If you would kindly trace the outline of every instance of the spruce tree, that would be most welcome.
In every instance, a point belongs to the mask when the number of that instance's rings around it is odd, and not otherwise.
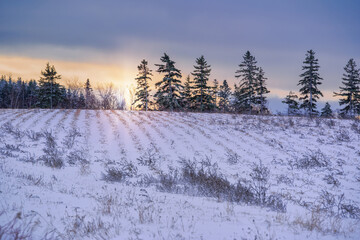
[[[299,105],[298,100],[297,102],[298,97],[294,92],[290,91],[288,95],[286,97],[284,101],[281,102],[284,103],[288,105],[287,112],[289,116],[292,115],[298,115],[299,113]]]
[[[244,101],[245,90],[236,84],[234,84],[233,100],[231,105],[232,105],[233,110],[236,112],[243,112],[249,109],[248,106],[247,104],[246,106],[246,101]]]
[[[218,99],[219,87],[219,83],[216,78],[215,80],[214,78],[213,82],[213,86],[211,88],[211,94],[213,98],[213,103],[215,107],[216,109],[218,105]]]
[[[163,64],[155,64],[158,68],[157,72],[165,74],[162,80],[155,84],[157,91],[154,96],[156,103],[160,109],[165,110],[170,109],[168,110],[172,111],[181,107],[181,100],[180,91],[184,88],[181,84],[180,78],[182,78],[181,71],[175,68],[175,62],[171,60],[169,56],[165,53],[160,59]]]
[[[38,102],[38,106],[42,108],[48,108],[52,109],[52,108],[57,106],[63,101],[65,93],[65,90],[63,86],[56,82],[56,80],[61,79],[61,75],[58,75],[56,70],[54,66],[50,66],[50,65],[48,62],[44,71],[41,71],[41,75],[39,82]]]
[[[184,85],[183,92],[182,90],[182,95],[183,101],[182,99],[183,106],[186,110],[190,110],[192,107],[192,82],[190,78],[190,76],[189,74],[186,78]]]
[[[306,114],[310,117],[319,113],[316,109],[316,103],[320,96],[324,96],[318,88],[318,85],[320,85],[322,79],[319,74],[318,71],[320,67],[318,63],[318,59],[315,58],[315,53],[313,50],[309,50],[306,55],[303,68],[302,69],[304,72],[300,75],[301,79],[298,84],[301,86],[300,90],[300,94],[303,96],[298,99],[303,100],[300,108],[304,109]]]
[[[347,116],[353,117],[357,114],[360,114],[360,79],[359,70],[356,65],[354,59],[350,59],[347,64],[344,68],[345,72],[343,75],[342,82],[344,86],[340,88],[340,93],[333,93],[337,96],[343,97],[339,101],[340,106],[345,105],[340,111],[342,115]]]
[[[135,99],[133,103],[131,104],[135,104],[137,103],[136,107],[142,110],[143,110],[147,111],[150,103],[150,94],[149,81],[151,81],[152,72],[153,71],[148,68],[148,62],[144,59],[143,59],[138,67],[138,72],[139,70],[138,76],[139,77],[135,78],[137,82],[137,86],[135,94]]]
[[[30,80],[28,84],[28,89],[27,100],[28,106],[29,108],[34,107],[35,103],[36,105],[38,95],[37,94],[38,90],[38,86],[36,81],[34,80]]]
[[[6,80],[6,76],[2,76],[1,79],[2,86],[1,95],[1,108],[6,108],[10,107],[10,95],[12,87],[11,84],[11,78],[10,76],[8,80]]]
[[[251,54],[248,50],[243,57],[243,62],[239,66],[240,69],[236,71],[235,77],[240,78],[240,85],[236,86],[234,95],[236,104],[240,105],[235,107],[238,109],[247,109],[251,115],[253,109],[256,104],[256,93],[257,85],[256,87],[257,79],[257,73],[258,69],[256,65],[256,61],[255,57],[251,55]]]
[[[231,90],[226,80],[225,79],[220,87],[218,94],[219,98],[219,107],[222,112],[226,112],[230,110],[229,108],[230,106],[230,102]]]
[[[211,87],[206,83],[208,82],[211,70],[210,66],[205,59],[204,56],[200,56],[202,57],[196,59],[196,65],[194,65],[195,70],[193,71],[192,75],[194,76],[193,87],[193,92],[192,101],[194,105],[194,109],[202,112],[205,111],[209,111],[214,109],[214,99],[212,96],[211,91]]]
[[[65,98],[62,105],[63,108],[71,109],[73,108],[72,93],[71,89],[69,87],[67,90],[66,88],[66,93]]]
[[[6,77],[3,75],[1,75],[0,80],[0,108],[5,108],[5,104],[6,92],[7,84]]]
[[[321,117],[332,117],[333,115],[333,113],[330,105],[327,101],[325,105],[323,109],[322,107],[321,113]]]
[[[92,87],[91,86],[90,81],[88,78],[85,84],[85,107],[86,109],[90,109],[95,108],[95,98]]]
[[[78,99],[77,108],[83,109],[86,108],[86,102],[84,94],[81,92],[80,91],[80,95]]]
[[[260,108],[260,113],[263,114],[264,112],[268,112],[268,110],[266,107],[267,100],[265,94],[269,93],[270,92],[267,88],[265,82],[268,79],[264,77],[264,73],[265,74],[262,68],[260,67],[257,74],[256,83],[256,92],[257,96],[256,97],[256,101]]]

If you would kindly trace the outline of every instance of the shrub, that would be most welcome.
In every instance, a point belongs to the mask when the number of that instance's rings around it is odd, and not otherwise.
[[[243,202],[247,204],[253,203],[254,201],[254,195],[249,186],[247,186],[240,181],[239,180],[234,189],[234,191],[233,200],[236,202]]]
[[[173,171],[168,174],[161,173],[159,179],[159,184],[157,187],[158,190],[165,192],[173,192],[178,193],[179,191],[178,185],[179,181],[178,171],[176,170],[174,171]]]
[[[252,169],[252,173],[250,174],[251,180],[252,178],[251,188],[255,196],[255,200],[257,204],[264,205],[266,202],[266,198],[267,198],[266,194],[269,187],[269,182],[268,184],[269,179],[270,171],[267,167],[263,166],[261,161],[260,160],[260,164],[254,164]]]
[[[297,159],[294,164],[295,166],[296,167],[300,169],[305,169],[316,168],[327,167],[331,164],[330,163],[326,158],[324,154],[319,150],[315,151],[313,151],[303,155],[302,157]]]
[[[125,176],[128,177],[133,177],[137,176],[138,169],[137,168],[132,162],[124,160],[124,161],[120,163],[121,169]]]
[[[337,133],[336,138],[338,141],[349,142],[350,140],[350,136],[348,131],[344,129],[340,129]]]
[[[231,152],[227,153],[226,155],[228,163],[232,164],[233,165],[238,163],[240,159],[240,157],[237,153]]]
[[[27,154],[19,160],[26,162],[34,163],[36,162],[35,155],[36,154],[27,153]]]
[[[294,180],[283,174],[282,174],[278,176],[277,177],[277,182],[278,184],[283,183],[289,185],[293,185],[294,181]]]
[[[43,148],[44,155],[40,158],[43,162],[44,160],[45,165],[55,168],[60,168],[64,166],[64,162],[61,156],[62,156],[62,152],[59,150],[57,145],[56,140],[51,131],[46,131],[44,132],[45,142],[45,148]]]
[[[121,169],[113,167],[106,169],[106,174],[102,174],[103,176],[103,180],[113,182],[120,182],[124,180],[125,179],[125,175]]]
[[[326,212],[329,216],[346,217],[356,219],[360,219],[360,209],[354,202],[346,200],[344,194],[336,195],[332,194],[327,191],[323,190],[319,197],[319,198],[317,202],[319,202],[319,209],[322,211]]]
[[[340,209],[341,214],[342,216],[351,218],[356,219],[360,219],[360,208],[353,203],[347,203],[345,204],[341,204]]]
[[[323,179],[325,180],[327,184],[332,185],[336,187],[338,187],[340,184],[339,180],[335,178],[333,174],[327,174]]]
[[[87,164],[90,162],[87,159],[88,157],[85,151],[86,150],[74,150],[76,151],[71,151],[67,156],[67,160],[69,164],[73,165],[79,162],[79,163],[83,164]]]
[[[12,153],[14,152],[21,152],[20,147],[20,146],[18,143],[17,145],[9,144],[5,143],[4,146],[5,147],[0,148],[0,154],[5,156],[8,157],[16,157],[20,156],[17,154]]]
[[[103,180],[109,181],[112,182],[121,182],[125,180],[125,179],[129,177],[133,177],[137,175],[137,168],[133,163],[125,161],[126,162],[122,163],[119,167],[111,167],[107,168],[106,173],[107,174],[103,174]]]
[[[67,134],[62,142],[68,149],[71,149],[74,145],[77,137],[80,137],[81,135],[80,131],[76,128],[72,128],[74,129],[69,130]]]
[[[286,210],[286,205],[282,200],[280,195],[273,195],[267,196],[266,193],[268,189],[269,169],[263,166],[260,161],[260,165],[254,164],[253,171],[251,174],[252,180],[250,183],[240,180],[235,184],[230,183],[219,171],[216,163],[212,163],[209,157],[204,157],[206,158],[200,161],[197,159],[192,160],[180,158],[181,170],[171,170],[169,174],[161,173],[158,182],[152,177],[148,177],[145,181],[148,185],[149,182],[158,184],[157,188],[162,191],[179,193],[218,198],[216,199],[232,202],[242,202],[248,204],[252,204],[264,206],[276,211],[285,212]],[[180,187],[182,183],[184,187]]]
[[[36,132],[32,130],[29,130],[25,132],[26,136],[30,139],[34,141],[38,141],[42,136],[43,138],[43,134],[39,132]]]
[[[139,157],[137,159],[140,165],[148,166],[153,168],[158,163],[161,158],[157,149],[152,145],[151,147],[147,148],[145,152]]]
[[[286,212],[286,205],[283,201],[281,196],[276,194],[269,196],[266,201],[266,206],[270,208],[271,210],[279,212]]]
[[[5,122],[7,123],[3,124],[1,128],[2,128],[3,132],[8,134],[12,134],[14,130],[14,126],[9,122]]]

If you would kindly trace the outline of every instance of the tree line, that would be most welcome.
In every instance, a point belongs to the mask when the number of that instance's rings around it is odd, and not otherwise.
[[[191,111],[202,112],[228,112],[258,114],[269,114],[267,95],[270,91],[266,88],[267,82],[264,70],[258,65],[254,56],[248,50],[243,56],[243,60],[238,66],[234,76],[239,80],[231,89],[226,79],[219,83],[215,78],[210,85],[211,66],[202,55],[196,59],[193,71],[182,80],[183,76],[180,70],[176,68],[175,63],[166,53],[160,58],[160,63],[155,65],[157,73],[162,74],[162,79],[154,84],[155,90],[150,87],[153,75],[148,63],[145,59],[140,62],[136,79],[137,85],[134,95],[134,99],[130,104],[139,110]],[[123,96],[119,96],[114,88],[110,86],[93,90],[89,78],[83,86],[71,87],[66,87],[57,82],[62,78],[48,62],[39,80],[24,81],[20,78],[13,80],[11,76],[0,76],[0,108],[73,108],[96,109],[125,109],[126,105]],[[291,91],[282,102],[287,105],[287,115],[301,115],[330,117],[334,114],[328,102],[319,113],[317,107],[317,102],[323,95],[319,88],[323,80],[319,73],[320,66],[313,50],[309,50],[306,54],[298,84],[300,96]],[[340,115],[344,117],[354,117],[360,114],[360,74],[354,59],[350,59],[345,67],[339,92],[334,92],[334,96],[339,96]]]
[[[192,78],[188,75],[184,83],[181,82],[182,75],[180,70],[175,67],[175,63],[166,53],[160,58],[161,64],[154,64],[157,68],[157,72],[164,76],[160,81],[155,83],[156,92],[151,96],[150,80],[152,82],[152,70],[150,69],[146,60],[142,60],[138,67],[137,86],[135,94],[136,98],[132,104],[139,110],[167,110],[171,111],[178,110],[196,111],[203,112],[210,112],[214,111],[227,112],[233,111],[237,112],[260,113],[269,113],[266,96],[269,91],[266,86],[266,81],[265,74],[262,68],[257,66],[257,62],[254,56],[253,57],[248,50],[243,57],[243,61],[236,72],[236,78],[240,79],[239,85],[234,85],[234,92],[232,92],[226,79],[220,85],[216,78],[210,86],[209,82],[209,78],[211,71],[211,65],[208,64],[204,56],[197,58],[195,62],[194,69],[191,73]]]
[[[41,73],[41,76],[39,80],[31,80],[27,82],[23,81],[20,77],[16,80],[13,80],[11,76],[6,77],[3,74],[0,78],[0,108],[49,108],[90,109],[125,109],[125,100],[119,96],[115,90],[111,85],[104,87],[98,88],[94,90],[91,85],[89,78],[83,86],[72,86],[66,87],[57,82],[62,77],[57,72],[53,65],[52,67],[48,62],[45,68]]]
[[[186,78],[183,85],[181,81],[182,75],[180,70],[175,67],[175,63],[166,53],[160,58],[161,64],[154,64],[157,68],[156,72],[162,75],[162,79],[155,83],[155,90],[150,89],[150,83],[153,75],[146,59],[142,60],[138,68],[138,74],[136,78],[137,86],[135,93],[136,99],[131,103],[139,110],[167,110],[171,111],[178,110],[206,112],[231,112],[255,114],[265,114],[269,113],[266,95],[270,92],[265,85],[267,80],[263,69],[257,65],[255,57],[248,50],[243,56],[243,61],[238,65],[239,69],[235,71],[235,77],[239,80],[238,84],[234,84],[233,92],[226,79],[221,84],[215,79],[211,86],[209,83],[211,68],[203,56],[196,59],[193,71]],[[300,96],[298,97],[294,92],[290,91],[283,101],[287,106],[287,111],[288,115],[298,115],[332,117],[333,112],[328,101],[320,113],[317,108],[317,102],[323,95],[319,88],[323,80],[319,73],[320,66],[313,50],[308,50],[302,68],[302,73],[298,84]],[[342,85],[339,92],[334,92],[334,96],[340,96],[339,103],[342,107],[339,114],[343,117],[354,117],[360,114],[360,83],[359,70],[356,65],[354,59],[350,59],[344,69]],[[156,91],[153,95],[150,92]]]

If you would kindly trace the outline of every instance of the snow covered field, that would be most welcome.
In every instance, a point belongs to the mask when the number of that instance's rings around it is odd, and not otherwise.
[[[14,239],[16,235],[36,239],[298,239],[360,239],[360,123],[350,120],[312,119],[294,117],[255,116],[224,114],[76,110],[0,110],[0,239]]]

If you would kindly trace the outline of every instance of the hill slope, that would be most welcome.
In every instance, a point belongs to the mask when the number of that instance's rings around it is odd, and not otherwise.
[[[348,120],[311,119],[292,117],[255,116],[222,114],[75,110],[0,110],[0,234],[11,239],[12,232],[18,232],[26,236],[66,239],[80,238],[111,239],[301,239],[307,238],[324,239],[360,239],[360,123]]]

